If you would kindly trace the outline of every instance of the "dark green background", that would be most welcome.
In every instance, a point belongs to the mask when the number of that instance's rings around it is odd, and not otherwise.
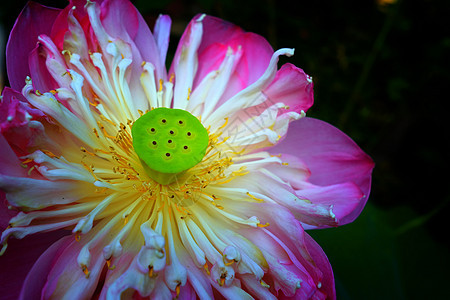
[[[333,124],[351,136],[375,161],[372,192],[367,206],[357,221],[341,228],[310,232],[326,252],[334,269],[338,299],[448,299],[447,287],[450,279],[448,216],[450,195],[448,187],[449,169],[448,93],[450,82],[450,1],[399,1],[385,7],[374,0],[328,1],[280,1],[270,0],[224,1],[201,0],[193,1],[158,1],[138,0],[133,2],[152,26],[159,13],[171,14],[173,22],[170,51],[172,55],[181,34],[189,20],[196,14],[202,12],[220,17],[267,38],[274,48],[291,47],[296,49],[295,56],[281,62],[293,62],[314,77],[315,89],[315,104],[308,114]],[[0,5],[0,20],[8,33],[25,1],[2,1]],[[51,6],[65,7],[66,1],[39,1]]]

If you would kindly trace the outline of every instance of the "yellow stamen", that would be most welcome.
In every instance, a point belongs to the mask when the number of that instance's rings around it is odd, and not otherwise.
[[[51,152],[52,151],[46,150],[45,149],[41,151],[43,152],[43,153],[52,158],[58,158],[59,160],[59,156],[56,155]]]
[[[210,273],[207,263],[205,263],[203,267],[205,270],[208,276],[210,275]]]
[[[260,284],[264,287],[266,288],[270,288],[270,285],[269,285],[262,280],[260,280]]]
[[[188,88],[188,92],[187,99],[189,102],[191,93],[191,88]]]
[[[175,290],[176,290],[176,298],[178,299],[180,292],[180,284],[178,284]]]
[[[229,119],[230,118],[226,117],[223,119],[225,120],[224,124],[219,127],[218,130],[223,129],[228,123]]]
[[[107,265],[108,269],[113,270],[117,267],[114,265],[111,266],[111,262],[112,258],[110,258],[106,260]]]
[[[31,172],[34,170],[36,166],[32,166],[28,171],[28,175],[31,176]]]
[[[151,279],[153,276],[153,266],[150,265],[148,266],[149,270],[148,275]]]
[[[83,152],[88,154],[92,156],[95,156],[95,154],[87,150],[85,149],[87,148],[81,147],[80,146],[80,150]]]
[[[287,162],[282,162],[282,165],[286,166],[290,164]]]
[[[161,78],[159,81],[159,91],[160,93],[163,89],[163,81]]]
[[[259,202],[264,202],[264,200],[256,197],[248,192],[246,194],[251,198]]]
[[[114,122],[102,115],[100,115],[100,117],[102,120],[107,122],[114,126],[116,126],[116,124]]]
[[[99,138],[99,135],[97,130],[95,129],[97,128],[93,128],[93,133],[97,136],[95,137]]]
[[[75,234],[75,240],[78,242],[80,242],[81,238],[81,235],[79,231],[78,230]]]
[[[262,228],[266,227],[270,225],[270,223],[266,223],[264,224],[257,224],[258,227]]]
[[[90,271],[88,270],[87,266],[83,264],[84,265],[81,265],[82,270],[85,275],[85,278],[88,279],[90,275]]]

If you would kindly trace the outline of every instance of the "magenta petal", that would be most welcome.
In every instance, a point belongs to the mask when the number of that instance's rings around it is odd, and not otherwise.
[[[366,202],[370,192],[371,175],[374,164],[371,158],[366,154],[346,135],[338,129],[320,120],[309,118],[304,118],[291,124],[287,136],[283,141],[271,149],[271,153],[285,153],[297,156],[307,165],[311,173],[309,180],[312,184],[323,186],[352,182],[358,186],[364,195],[363,198],[354,210],[341,220],[341,224],[345,224],[353,221],[360,213]]]
[[[57,232],[38,234],[28,237],[22,240],[18,240],[11,238],[8,242],[8,247],[3,256],[0,256],[0,291],[1,299],[18,299],[21,288],[25,278],[35,262],[43,252],[64,235],[68,232],[65,231],[57,231]],[[39,276],[46,275],[41,273]]]
[[[36,47],[37,37],[41,34],[50,34],[52,25],[60,10],[43,6],[34,2],[29,1],[19,16],[11,32],[6,49],[6,60],[7,72],[10,84],[13,89],[20,91],[25,84],[25,78],[30,75],[30,72],[28,62],[29,53]]]

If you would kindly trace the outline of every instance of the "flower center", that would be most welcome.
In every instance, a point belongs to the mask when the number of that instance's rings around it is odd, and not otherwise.
[[[184,110],[178,109],[173,109],[161,107],[152,110],[142,116],[133,123],[132,130],[133,146],[141,161],[146,171],[151,178],[161,184],[166,185],[175,181],[176,177],[201,162],[205,155],[209,140],[208,132],[196,117]]]

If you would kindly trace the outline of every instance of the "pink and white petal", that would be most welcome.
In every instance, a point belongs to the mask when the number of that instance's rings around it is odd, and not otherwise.
[[[149,276],[148,272],[142,272],[141,268],[137,264],[136,256],[130,264],[123,272],[118,274],[119,276],[113,281],[109,281],[112,283],[102,292],[106,297],[106,299],[121,299],[121,295],[130,289],[133,290],[138,291],[142,297],[148,297],[154,290],[156,286],[157,279]],[[161,280],[160,284],[165,284]]]
[[[213,278],[209,278],[211,285],[221,294],[218,296],[222,296],[226,299],[247,300],[255,299],[254,298],[240,287],[235,285],[225,286],[221,286],[215,281],[211,279]],[[217,296],[214,298],[218,298]]]
[[[46,92],[58,88],[58,85],[50,73],[46,65],[47,55],[46,51],[44,47],[41,43],[37,43],[37,45],[30,53],[28,59],[28,63],[30,71],[30,75],[33,79],[32,83],[34,89],[40,92]]]
[[[44,127],[40,121],[43,120],[44,115],[42,111],[32,108],[27,102],[23,95],[8,87],[3,90],[3,97],[0,106],[0,131],[11,147],[18,156],[22,156],[28,154],[29,147],[37,146],[36,144],[43,140],[44,132]]]
[[[341,220],[345,220],[349,214],[350,214],[359,206],[361,201],[364,201],[364,196],[358,186],[352,182],[344,183],[326,186],[318,186],[296,191],[296,195],[301,199],[305,199],[311,201],[314,206],[328,207],[331,215],[335,220],[336,224],[331,226],[338,226],[343,224]],[[314,224],[310,222],[307,224],[317,226],[320,228],[326,227],[325,224]],[[311,227],[307,226],[305,227],[309,228]]]
[[[157,78],[165,80],[166,76],[165,66],[160,56],[160,50],[155,39],[143,17],[129,0],[109,0],[103,2],[101,6],[101,20],[106,32],[113,37],[124,41],[131,44],[133,51],[133,59],[136,65],[140,66],[143,60],[152,63],[155,67]]]
[[[343,219],[341,220],[341,224],[345,224],[351,222],[359,215],[367,200],[370,192],[371,175],[374,164],[371,158],[359,148],[359,146],[346,135],[338,129],[320,120],[309,118],[304,118],[291,124],[289,132],[285,139],[269,150],[273,153],[285,153],[297,156],[300,159],[307,165],[311,172],[309,180],[313,184],[322,186],[338,184],[348,182],[354,182],[360,189],[364,197],[355,209]]]
[[[320,246],[315,242],[313,238],[306,233],[305,236],[305,242],[309,252],[315,263],[322,273],[322,278],[318,285],[319,291],[325,294],[327,299],[331,300],[336,299],[336,295],[334,277],[331,265],[326,255]]]
[[[241,28],[233,24],[219,18],[207,15],[203,17],[204,30],[202,38],[202,42],[199,48],[199,53],[203,52],[205,48],[209,47],[211,44],[218,43],[227,44],[233,39],[240,34],[244,32]],[[192,23],[202,15],[196,15],[191,22]]]
[[[268,42],[262,37],[253,33],[246,33],[239,27],[235,25],[218,18],[210,16],[205,16],[202,21],[204,29],[201,43],[198,51],[200,55],[202,53],[213,44],[225,45],[227,49],[230,45],[234,49],[241,47],[243,51],[243,62],[236,71],[241,78],[245,78],[245,87],[256,81],[265,71],[268,65],[274,51]],[[200,59],[199,64],[203,63]]]
[[[30,70],[28,64],[29,53],[36,47],[37,37],[42,34],[50,34],[53,23],[60,11],[60,9],[51,8],[43,6],[35,2],[29,1],[19,16],[11,32],[6,49],[6,62],[8,78],[12,88],[19,91],[24,87],[26,76],[30,76]]]
[[[285,182],[289,183],[294,189],[300,189],[310,185],[307,181],[310,176],[310,171],[305,163],[293,155],[280,153],[276,155],[279,156],[282,163],[282,167],[278,164],[271,164],[263,167],[278,177]]]
[[[34,87],[42,92],[48,91],[52,89],[61,88],[68,88],[72,80],[66,72],[68,67],[61,52],[50,38],[48,35],[40,35],[38,38],[39,41],[37,46],[30,55],[29,61],[30,69]],[[78,51],[73,53],[79,53]]]
[[[168,48],[169,44],[170,33],[171,27],[171,22],[172,24],[170,17],[167,15],[160,15],[157,20],[154,27],[154,38],[156,42],[159,51],[160,57],[160,59],[163,64],[164,67]]]
[[[90,25],[88,16],[85,9],[86,0],[69,0],[70,4],[60,11],[58,15],[55,19],[51,29],[50,36],[60,50],[63,50],[67,31],[68,31],[70,26],[68,20],[70,14],[76,18],[86,34],[86,37],[93,37],[87,34],[90,30]],[[95,1],[99,6],[103,0],[97,0]]]
[[[40,257],[36,261],[31,269],[28,273],[22,286],[20,293],[19,300],[27,300],[40,299],[41,294],[42,290],[45,285],[47,281],[47,276],[51,269],[53,265],[54,261],[67,246],[72,238],[71,236],[66,236],[61,238],[53,243],[49,244],[50,245]],[[65,231],[60,231],[65,234],[70,233]],[[46,234],[50,236],[50,233]],[[51,233],[51,234],[55,235],[55,233]]]
[[[260,281],[257,280],[253,275],[247,274],[241,274],[243,275],[239,275],[239,279],[242,281],[246,288],[250,293],[253,296],[257,299],[270,299],[275,300],[278,298],[273,294],[272,294],[268,288],[263,286]]]
[[[202,39],[198,52],[199,54],[199,66],[194,85],[195,88],[209,72],[217,69],[229,49],[235,52],[240,51],[242,53],[227,84],[227,89],[225,90],[218,103],[219,106],[243,89],[255,82],[265,71],[270,61],[273,51],[269,43],[263,38],[257,34],[245,32],[240,28],[223,20],[209,16],[205,16],[203,20],[204,28]]]
[[[50,298],[61,299],[68,295],[73,299],[90,299],[95,291],[105,263],[100,246],[89,249],[90,259],[85,272],[78,263],[78,258],[82,249],[91,237],[86,234],[80,242],[74,239],[68,240],[65,248],[55,260],[48,274],[46,283],[42,291],[42,297],[46,299]]]
[[[91,184],[85,184],[75,181],[56,181],[42,180],[30,178],[9,176],[0,174],[0,188],[4,190],[6,194],[6,197],[10,204],[17,207],[39,209],[50,206],[60,204],[68,204],[83,198],[90,193],[94,193],[95,189]]]
[[[271,84],[264,90],[269,102],[273,104],[280,102],[288,106],[287,111],[294,111],[300,114],[302,110],[305,112],[312,106],[314,101],[313,92],[313,84],[310,76],[306,75],[303,70],[289,63],[282,65],[281,70],[278,70],[276,76]]]
[[[62,237],[67,234],[67,231],[57,231],[57,232],[37,234],[21,240],[10,239],[8,242],[8,247],[5,253],[0,258],[0,280],[2,283],[0,286],[0,295],[2,295],[2,299],[18,299],[24,281],[33,265],[38,259],[44,251],[56,242]],[[39,273],[38,276],[43,277],[43,273]],[[36,295],[39,300],[40,292]],[[26,298],[30,300],[34,298]]]
[[[202,41],[203,27],[202,19],[206,16],[202,15],[194,18],[188,25],[179,42],[172,64],[169,74],[175,74],[175,79],[173,105],[174,108],[183,108],[187,107],[190,91],[194,90],[193,85],[198,67],[198,49]]]
[[[179,251],[179,258],[183,263],[187,271],[187,281],[186,285],[190,285],[193,290],[195,290],[196,295],[201,299],[214,299],[212,288],[209,282],[209,277],[205,273],[205,272],[197,267],[192,260],[191,256],[185,251]]]

